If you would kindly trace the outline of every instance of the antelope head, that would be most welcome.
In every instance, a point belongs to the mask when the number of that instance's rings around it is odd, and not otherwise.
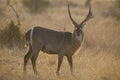
[[[89,10],[88,14],[84,20],[79,24],[75,22],[71,15],[70,10],[69,3],[68,5],[68,13],[71,21],[74,26],[74,28],[75,28],[73,33],[74,37],[81,41],[83,38],[83,30],[82,32],[84,25],[85,27],[86,22],[92,17],[91,5],[89,3]]]

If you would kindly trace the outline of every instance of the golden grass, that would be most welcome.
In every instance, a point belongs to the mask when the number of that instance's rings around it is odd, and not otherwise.
[[[106,4],[104,8],[105,2],[101,2],[93,1],[92,3],[92,7],[94,15],[94,18],[89,21],[84,29],[85,36],[84,41],[81,47],[80,51],[79,51],[73,56],[74,64],[74,75],[73,77],[70,73],[69,66],[66,58],[64,57],[60,72],[60,76],[56,76],[55,71],[56,73],[57,61],[57,55],[49,55],[42,53],[41,52],[37,60],[37,67],[39,74],[38,76],[35,76],[32,69],[31,63],[29,60],[27,68],[27,75],[23,74],[23,58],[27,51],[27,49],[25,49],[21,51],[5,49],[1,49],[0,52],[0,80],[120,80],[120,52],[120,41],[119,43],[120,37],[119,35],[120,31],[120,26],[119,28],[120,23],[110,17],[103,17],[104,11],[108,9],[111,4],[111,3]],[[51,7],[45,12],[39,15],[32,15],[28,13],[27,13],[23,10],[21,10],[21,6],[15,7],[21,12],[20,17],[22,24],[21,29],[24,33],[25,32],[32,27],[38,25],[48,28],[61,31],[64,31],[64,26],[66,31],[72,31],[73,28],[70,21],[68,16],[67,11],[66,1],[62,0],[60,1],[63,6],[59,7],[55,6]],[[84,8],[83,5],[84,0],[81,0],[80,7],[71,7],[72,14],[76,21],[79,22],[83,20],[87,13],[87,8]],[[53,6],[57,1],[51,0],[49,0],[53,2]],[[7,21],[6,22],[10,21],[4,18],[3,20]],[[76,0],[78,1],[73,3],[76,3],[80,2],[79,0]],[[11,15],[12,12],[11,12],[7,15]],[[0,21],[2,23],[2,18]],[[69,1],[73,2],[72,0]],[[1,24],[4,25],[6,25],[5,24]]]

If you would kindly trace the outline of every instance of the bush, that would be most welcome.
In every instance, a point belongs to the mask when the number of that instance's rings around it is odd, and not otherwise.
[[[49,1],[47,0],[23,0],[23,5],[32,13],[37,13],[42,11],[49,6]]]
[[[1,30],[0,35],[0,47],[14,48],[16,47],[17,48],[23,48],[24,46],[24,41],[23,36],[19,28],[19,26],[15,25],[13,21],[12,20],[4,30]]]
[[[114,5],[110,10],[111,15],[115,18],[115,19],[120,20],[120,0],[116,0],[116,1]]]
[[[87,8],[89,4],[90,4],[91,0],[86,0],[85,5]]]
[[[4,17],[5,16],[4,9],[5,11],[3,4],[2,6],[3,2],[0,0],[0,17]]]
[[[116,0],[117,4],[117,5],[120,9],[120,0]]]

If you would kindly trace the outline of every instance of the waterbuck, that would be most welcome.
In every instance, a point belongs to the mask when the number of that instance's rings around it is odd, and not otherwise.
[[[74,26],[74,30],[73,33],[69,32],[63,32],[55,31],[53,30],[40,27],[34,27],[27,32],[25,36],[27,44],[28,44],[29,48],[28,52],[27,53],[24,57],[24,72],[26,72],[26,65],[28,61],[29,57],[30,58],[32,63],[33,69],[35,74],[37,74],[36,64],[36,60],[40,51],[50,54],[57,54],[58,56],[58,64],[56,73],[58,76],[60,68],[60,67],[63,60],[63,57],[66,56],[70,66],[71,74],[73,71],[73,62],[72,57],[77,50],[80,46],[83,40],[83,36],[84,36],[83,32],[83,28],[86,22],[90,19],[92,15],[91,7],[89,4],[89,10],[88,14],[84,20],[79,24],[76,23],[73,19],[71,15],[70,10],[69,3],[68,5],[68,13],[71,21]]]

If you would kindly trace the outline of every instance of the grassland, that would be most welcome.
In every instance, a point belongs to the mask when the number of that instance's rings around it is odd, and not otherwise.
[[[55,71],[56,73],[57,61],[57,55],[48,55],[44,53],[40,52],[39,56],[37,60],[37,67],[39,74],[38,76],[35,76],[32,69],[31,62],[29,61],[27,70],[28,74],[23,74],[23,59],[28,49],[26,48],[22,50],[16,49],[17,48],[11,49],[12,50],[6,48],[2,49],[0,49],[0,80],[120,80],[120,35],[119,37],[120,31],[120,25],[119,21],[115,19],[111,16],[105,16],[109,14],[109,8],[114,5],[109,0],[103,1],[98,0],[93,0],[91,4],[92,4],[92,10],[94,15],[93,19],[89,20],[84,28],[84,35],[85,33],[84,41],[79,51],[73,56],[74,64],[74,76],[71,75],[70,72],[68,63],[65,57],[64,58],[63,63],[61,67],[60,76],[56,76]],[[21,0],[17,1],[18,0],[11,0],[16,2],[18,4],[14,5],[14,6],[19,13],[21,22],[22,24],[20,28],[24,34],[28,29],[29,29],[34,26],[36,26],[40,25],[40,26],[52,29],[59,31],[67,31],[72,32],[73,28],[73,27],[68,16],[67,9],[67,1],[63,0],[57,0],[59,1],[54,0],[50,0],[51,2],[51,6],[45,11],[40,14],[31,14],[25,11],[23,7],[20,3]],[[80,23],[85,17],[86,16],[88,11],[87,7],[84,6],[85,0],[74,0],[76,1],[68,0],[72,3],[71,5],[71,9],[72,15],[76,21],[76,22]],[[14,13],[11,11],[9,7],[5,7],[5,9],[7,17],[1,17],[0,22],[1,23],[0,28],[2,29],[8,24],[11,19],[16,20]]]

